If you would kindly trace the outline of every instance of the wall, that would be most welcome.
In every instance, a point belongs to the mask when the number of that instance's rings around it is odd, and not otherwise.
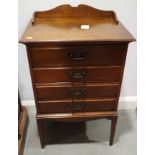
[[[102,10],[114,10],[116,13],[119,19],[128,29],[136,38],[137,29],[136,22],[136,12],[137,14],[136,8],[137,8],[136,4],[136,0],[86,0],[88,1],[82,0],[56,0],[58,1],[50,0],[19,0],[19,39],[22,34],[28,23],[30,18],[32,18],[32,15],[34,11],[47,10],[55,7],[62,4],[70,4],[74,6],[78,5],[79,4],[86,4]],[[136,89],[137,91],[137,73],[136,67],[137,63],[136,61],[137,59],[136,51],[137,49],[136,42],[129,44],[127,59],[123,81],[121,92],[121,97],[126,97],[137,96]],[[19,68],[19,88],[22,100],[33,100],[33,95],[28,64],[25,45],[19,44],[19,66],[18,64]]]

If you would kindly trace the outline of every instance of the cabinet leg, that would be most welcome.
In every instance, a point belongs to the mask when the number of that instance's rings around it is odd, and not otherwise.
[[[44,127],[43,126],[44,120],[37,119],[37,123],[39,136],[42,149],[43,148],[45,148],[45,142],[44,131]]]
[[[118,116],[112,116],[111,121],[111,127],[110,140],[109,146],[110,144],[110,146],[114,144],[113,143],[116,127],[117,121]]]

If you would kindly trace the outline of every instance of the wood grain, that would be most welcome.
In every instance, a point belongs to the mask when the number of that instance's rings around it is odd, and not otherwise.
[[[92,17],[96,18],[99,17],[104,19],[104,20],[108,19],[107,20],[111,19],[110,20],[116,23],[118,22],[117,19],[117,17],[114,11],[107,11],[99,10],[95,8],[85,5],[81,4],[76,7],[72,7],[71,5],[63,5],[56,7],[56,8],[45,11],[38,11],[34,13],[33,19],[33,23],[37,22],[37,20],[48,18],[48,20],[55,18],[94,18]]]
[[[114,12],[112,11],[102,11],[83,5],[78,6],[80,7],[71,7],[68,5],[64,5],[52,10],[40,12],[36,12],[34,15],[34,19],[31,21],[29,23],[26,30],[20,40],[21,44],[22,43],[28,44],[26,43],[43,42],[45,43],[50,42],[85,42],[92,41],[90,42],[96,41],[100,41],[105,42],[103,41],[124,42],[130,42],[135,40],[134,38],[128,31],[121,23],[122,22],[118,22],[117,18]],[[81,30],[81,25],[88,25],[91,27],[87,30]],[[39,18],[39,21],[44,20],[41,22],[37,22],[38,20]],[[34,23],[36,24],[31,24]]]
[[[78,99],[74,100],[61,100],[55,101],[57,100],[45,101],[39,101],[39,102],[40,113],[46,114],[47,113],[51,114],[52,113],[69,113],[82,112],[105,111],[111,111],[115,110],[116,100],[117,99],[82,99]],[[83,107],[79,107],[82,105],[84,105]],[[73,109],[72,107],[73,104]]]
[[[116,116],[118,115],[116,111],[108,111],[106,112],[90,112],[84,113],[80,112],[72,113],[63,113],[47,114],[38,114],[36,117],[36,119],[38,119],[45,120],[43,119],[55,121],[72,122],[81,122],[91,120],[106,118],[110,118],[111,120],[111,117]]]
[[[112,82],[119,82],[121,78],[121,67],[61,67],[57,67],[55,68],[37,68],[33,69],[35,83],[44,83],[63,82],[101,82],[105,83]],[[78,78],[73,78],[69,73],[79,74],[84,73],[84,76],[82,76]]]
[[[63,66],[88,66],[93,65],[112,66],[121,66],[123,61],[124,52],[126,48],[126,45],[116,44],[114,44],[110,46],[108,45],[102,45],[76,46],[68,46],[48,47],[42,47],[37,48],[37,47],[30,48],[30,53],[33,64],[32,63],[33,67],[40,67]]]
[[[80,5],[77,7],[72,7],[69,5],[64,5],[47,11],[39,11],[35,12],[20,40],[21,43],[26,44],[33,89],[37,110],[37,114],[36,116],[38,127],[42,149],[45,145],[43,126],[43,121],[46,120],[70,122],[79,122],[103,118],[107,118],[112,121],[111,128],[110,145],[112,145],[117,121],[117,109],[124,69],[128,45],[131,42],[136,40],[121,23],[117,18],[114,11],[106,11],[100,10],[84,5]],[[89,29],[85,30],[81,29],[81,25],[88,25]]]
[[[38,86],[36,87],[37,97],[38,95],[38,100],[57,100],[75,98],[107,98],[114,97],[116,98],[118,94],[119,84],[111,84],[107,85],[101,84],[92,84],[94,85],[88,84],[82,84],[84,85],[79,85],[75,86],[71,85],[64,85],[48,86],[50,85]]]

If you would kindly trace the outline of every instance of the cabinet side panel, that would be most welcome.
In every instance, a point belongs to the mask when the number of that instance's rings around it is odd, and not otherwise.
[[[120,85],[118,91],[117,102],[116,111],[118,107],[118,105],[120,94],[122,83],[124,73],[124,69],[126,61],[126,57],[128,48],[128,43],[126,43],[126,48],[125,46],[124,50],[123,63],[121,69],[121,74],[120,81]]]
[[[32,62],[30,54],[31,51],[28,45],[26,45],[28,60],[29,64],[29,68],[31,76],[32,87],[33,89],[34,97],[37,111],[37,114],[39,114],[38,102],[37,97],[36,91],[35,88],[34,76],[32,68]]]

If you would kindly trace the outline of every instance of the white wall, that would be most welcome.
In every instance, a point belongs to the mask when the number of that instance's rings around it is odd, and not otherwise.
[[[47,10],[55,7],[62,4],[70,4],[75,6],[79,4],[86,4],[102,10],[114,10],[116,13],[119,19],[128,29],[136,38],[137,27],[136,24],[136,18],[137,14],[136,7],[137,9],[136,0],[82,0],[30,0],[19,0],[19,37],[21,36],[24,31],[29,20],[31,18],[34,11]],[[124,97],[137,96],[136,89],[137,91],[137,76],[136,71],[137,65],[136,42],[135,43],[131,43],[129,46],[126,65],[125,68],[125,72],[122,85],[121,96]],[[24,45],[19,44],[19,88],[22,100],[33,100],[33,95],[28,64],[26,52],[26,49]]]

